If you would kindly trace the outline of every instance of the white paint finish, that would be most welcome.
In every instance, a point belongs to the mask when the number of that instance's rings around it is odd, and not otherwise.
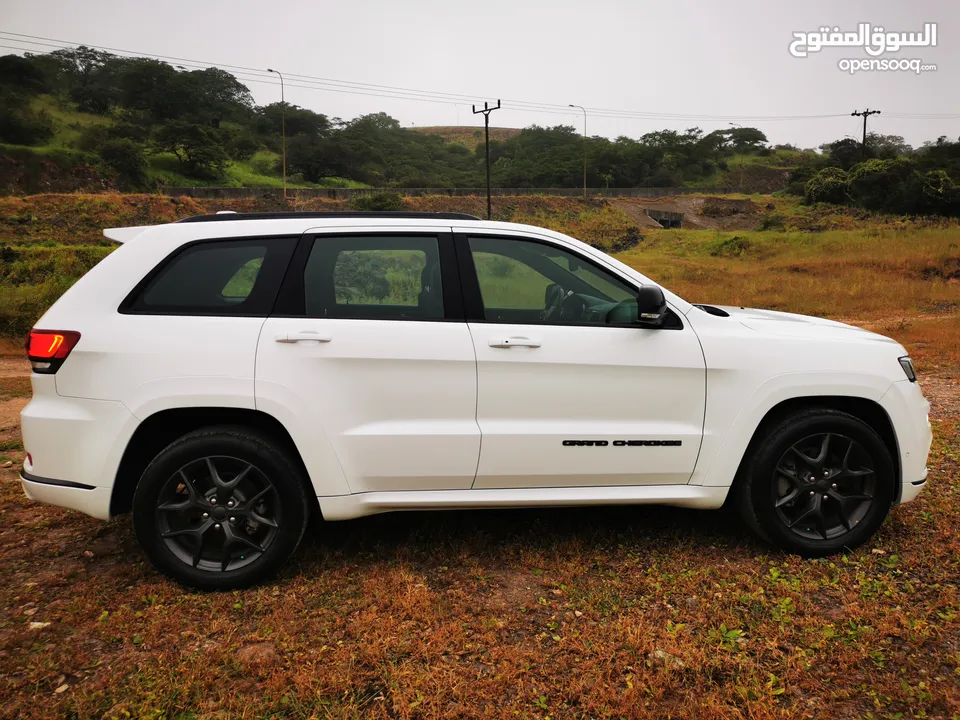
[[[111,519],[109,512],[111,494],[111,488],[105,487],[96,487],[90,490],[58,486],[33,482],[21,478],[21,484],[25,494],[31,500],[43,503],[72,509],[104,521]]]
[[[928,416],[930,405],[923,395],[919,383],[903,380],[894,383],[879,401],[893,424],[900,456],[901,478],[903,485],[901,502],[907,502],[920,490],[910,484],[928,477],[926,464],[932,440],[932,430]]]
[[[120,402],[59,397],[54,390],[51,377],[34,375],[34,396],[21,413],[21,429],[25,451],[32,457],[32,462],[25,465],[26,471],[39,477],[66,480],[91,486],[108,488],[112,487],[122,455],[138,424],[138,420]]]
[[[896,358],[908,354],[898,343],[882,336],[833,321],[775,312],[723,308],[735,314],[727,318],[713,316],[694,307],[686,317],[702,344],[707,367],[707,405],[702,448],[691,483],[709,486],[723,486],[731,484],[754,432],[766,414],[778,404],[790,398],[828,396],[856,397],[878,402],[894,383],[906,380]],[[904,422],[915,423],[917,415],[904,416]]]
[[[477,356],[478,400],[477,417],[483,441],[475,488],[633,485],[686,483],[693,471],[699,449],[704,414],[705,372],[702,352],[693,330],[648,330],[636,328],[469,323]],[[681,446],[612,446],[613,440],[680,440]],[[539,347],[491,347],[508,337],[536,337]],[[563,440],[608,440],[612,444],[605,447],[564,447]]]
[[[254,372],[257,343],[264,318],[143,315],[125,315],[113,311],[96,323],[83,322],[80,338],[67,363],[55,374],[58,394],[65,396],[119,400],[141,419],[163,409],[194,406],[254,408]]]
[[[685,485],[658,485],[654,486],[577,487],[522,489],[484,489],[441,491],[376,492],[318,498],[326,520],[345,520],[384,512],[414,510],[491,509],[546,507],[578,507],[602,505],[631,505],[658,504],[698,509],[716,509],[722,505],[727,494],[728,488],[714,488]]]
[[[269,318],[264,325],[257,357],[257,407],[281,395],[298,397],[297,433],[304,438],[322,434],[330,441],[351,492],[470,488],[475,475],[480,448],[480,434],[476,421],[476,362],[471,338],[465,323],[393,320]],[[276,337],[311,332],[330,338],[329,342],[276,343]],[[332,469],[329,464],[307,467],[318,490]]]
[[[184,243],[200,239],[397,230],[413,233],[457,228],[468,233],[535,237],[587,256],[632,284],[652,284],[649,279],[597,250],[552,231],[505,223],[428,220],[303,218],[163,225],[115,235],[127,241],[70,289],[36,324],[40,328],[81,331],[81,340],[56,376],[33,376],[35,398],[23,412],[24,437],[38,476],[95,485],[98,491],[26,487],[31,496],[105,518],[121,454],[139,421],[166,408],[205,406],[255,408],[276,418],[290,432],[330,519],[395,509],[649,502],[711,506],[720,504],[759,422],[780,401],[798,397],[838,395],[877,401],[893,422],[903,471],[902,502],[910,501],[922,488],[909,483],[925,476],[930,437],[926,403],[918,385],[906,382],[896,358],[907,352],[895,341],[839,323],[781,313],[730,308],[733,317],[715,318],[665,290],[669,304],[683,317],[684,331],[442,322],[179,317],[119,315],[115,309],[145,274]],[[562,447],[562,439],[683,439],[682,447]]]

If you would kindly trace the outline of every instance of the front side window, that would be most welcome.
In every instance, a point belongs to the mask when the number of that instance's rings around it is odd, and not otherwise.
[[[242,315],[266,316],[270,311],[295,243],[295,238],[260,238],[249,240],[220,240],[200,242],[186,247],[164,262],[152,275],[121,307],[121,311],[152,314]]]
[[[314,317],[381,319],[442,319],[444,315],[442,282],[437,238],[428,236],[373,236],[327,237],[321,236],[316,238],[304,271],[304,285],[307,316]]]
[[[550,245],[519,239],[470,237],[468,241],[478,280],[485,321],[512,323],[565,323],[585,325],[626,325],[636,320],[636,290],[622,280],[574,254]]]

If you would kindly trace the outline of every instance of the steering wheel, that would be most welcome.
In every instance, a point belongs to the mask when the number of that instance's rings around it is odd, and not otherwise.
[[[559,319],[563,302],[569,293],[556,283],[547,290],[547,299],[546,306],[540,315],[541,321],[554,321]]]

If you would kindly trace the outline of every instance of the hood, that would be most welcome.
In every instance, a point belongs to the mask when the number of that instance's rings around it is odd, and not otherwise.
[[[896,344],[896,340],[848,324],[826,319],[785,312],[729,306],[711,306],[711,309],[721,310],[728,315],[731,321],[736,321],[749,328],[763,334],[776,336],[850,340],[850,339],[878,341]],[[720,315],[720,313],[704,310],[714,315]]]

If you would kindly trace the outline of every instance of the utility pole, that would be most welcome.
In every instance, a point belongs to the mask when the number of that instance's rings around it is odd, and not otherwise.
[[[587,114],[585,108],[579,105],[569,104],[568,106],[572,108],[578,108],[582,110],[584,117],[583,146],[583,197],[586,198],[587,194]]]
[[[850,114],[853,116],[863,116],[863,129],[861,149],[861,155],[865,160],[866,154],[867,119],[870,115],[881,114],[881,110],[873,110],[865,109],[863,112],[855,111]]]
[[[743,168],[744,160],[743,153],[741,148],[739,168],[739,189],[742,194],[743,188]],[[729,123],[729,125],[742,129],[741,125],[734,123]]]
[[[287,166],[286,157],[285,128],[285,109],[284,86],[284,82],[282,74],[278,71],[273,69],[266,70],[271,73],[275,73],[280,77],[281,91],[281,113],[282,155],[283,194],[284,199],[287,200],[286,175],[286,170]]]
[[[502,107],[499,98],[495,107],[489,107],[485,100],[483,109],[477,110],[476,106],[472,104],[472,110],[473,114],[483,113],[485,120],[485,144],[486,166],[487,202],[487,220],[491,219],[492,213],[491,190],[491,177],[489,147],[489,114],[493,111]]]

